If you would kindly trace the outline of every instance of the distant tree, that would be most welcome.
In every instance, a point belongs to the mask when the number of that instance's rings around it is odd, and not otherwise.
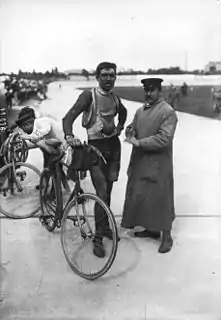
[[[82,74],[88,81],[89,79],[89,73],[86,69],[82,69]]]

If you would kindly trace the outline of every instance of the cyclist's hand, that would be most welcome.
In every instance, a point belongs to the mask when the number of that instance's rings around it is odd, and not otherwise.
[[[30,140],[31,142],[36,144],[37,143],[41,141],[42,139],[43,141],[43,137],[34,137],[30,138]]]
[[[67,144],[73,146],[78,146],[82,145],[82,144],[79,138],[75,137],[76,136],[67,135],[66,138]]]

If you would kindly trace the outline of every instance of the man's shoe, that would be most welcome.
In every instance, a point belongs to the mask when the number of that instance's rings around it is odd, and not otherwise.
[[[134,225],[125,225],[125,224],[121,222],[120,226],[123,228],[128,229],[133,229],[134,227]]]
[[[161,253],[166,253],[170,251],[173,245],[173,241],[171,237],[172,236],[166,236],[168,237],[163,237],[162,242],[159,248],[158,252]]]
[[[94,244],[93,251],[94,255],[100,258],[106,257],[105,256],[105,251],[104,249],[102,240],[96,239],[94,240]]]
[[[105,237],[106,237],[111,240],[113,240],[113,233],[111,229],[106,229],[102,231],[102,235]],[[117,240],[120,241],[120,237],[118,235]]]
[[[142,230],[144,231],[136,232],[134,234],[135,237],[139,237],[143,238],[144,237],[148,237],[154,239],[159,239],[161,235],[160,232],[146,230]]]

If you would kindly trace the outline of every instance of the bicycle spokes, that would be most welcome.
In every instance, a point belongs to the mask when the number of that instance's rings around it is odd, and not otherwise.
[[[21,219],[29,217],[35,214],[39,209],[39,192],[36,188],[37,185],[39,185],[40,172],[33,166],[29,164],[25,163],[11,163],[6,165],[0,169],[0,211],[7,216],[13,218],[17,219]]]
[[[97,196],[90,194],[82,194],[69,204],[64,213],[62,222],[61,237],[62,245],[66,259],[73,270],[79,275],[84,278],[92,280],[102,276],[110,267],[115,257],[117,248],[117,236],[116,223],[110,210]],[[105,255],[102,259],[95,254],[95,239],[99,238],[105,251]],[[106,219],[102,219],[104,215]],[[104,233],[105,230],[109,232]]]

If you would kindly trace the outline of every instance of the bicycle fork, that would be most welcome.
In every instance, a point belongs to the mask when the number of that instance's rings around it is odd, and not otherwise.
[[[74,225],[79,227],[81,236],[84,240],[86,240],[93,237],[93,233],[91,229],[90,224],[88,220],[87,213],[86,213],[84,201],[80,204],[82,207],[83,211],[83,215],[82,217],[79,213],[79,207],[78,198],[76,198],[76,204],[75,202],[76,210],[76,216],[75,220]],[[89,231],[86,231],[84,227],[84,226],[86,222],[87,230]]]

